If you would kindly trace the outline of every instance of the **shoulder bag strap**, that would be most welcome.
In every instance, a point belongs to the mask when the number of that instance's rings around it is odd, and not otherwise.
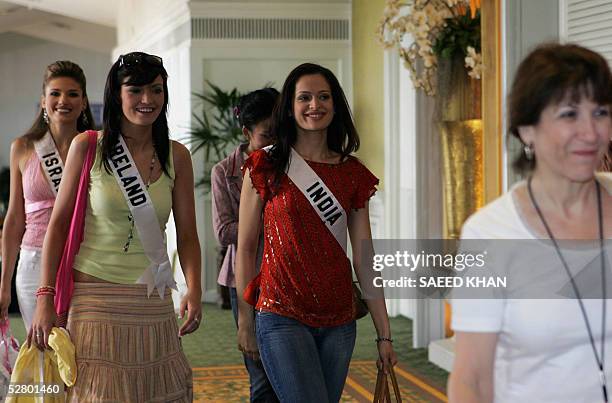
[[[73,214],[71,220],[68,235],[65,243],[63,252],[56,276],[56,294],[54,300],[56,312],[58,316],[58,326],[65,327],[67,323],[67,317],[73,291],[74,287],[73,270],[74,259],[79,250],[83,238],[84,226],[89,186],[90,172],[95,159],[97,144],[97,131],[88,130],[88,146],[79,181]]]

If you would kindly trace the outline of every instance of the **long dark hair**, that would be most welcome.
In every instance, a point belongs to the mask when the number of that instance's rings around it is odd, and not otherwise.
[[[114,63],[109,72],[107,77],[104,94],[103,125],[102,156],[101,162],[109,174],[111,170],[108,160],[119,141],[121,119],[123,115],[120,96],[121,87],[123,84],[137,86],[141,86],[152,83],[159,76],[163,78],[164,101],[161,112],[152,126],[152,132],[153,144],[160,164],[164,173],[169,176],[168,168],[170,143],[167,118],[168,102],[168,87],[167,83],[168,75],[160,60],[159,65],[146,62],[148,55],[141,52],[134,53],[122,56]],[[122,57],[140,55],[142,62],[131,65],[121,64]]]
[[[508,101],[509,107],[509,136],[515,136],[524,145],[519,133],[519,127],[535,125],[539,122],[542,111],[551,104],[557,104],[569,95],[575,101],[579,101],[583,96],[601,105],[612,105],[612,75],[607,61],[599,54],[581,46],[573,44],[564,44],[550,43],[537,46],[519,65]],[[535,158],[527,158],[526,151],[522,150],[512,164],[516,171],[523,174],[533,171],[537,162]]]
[[[83,98],[87,98],[86,83],[86,79],[83,71],[79,65],[70,61],[57,61],[47,66],[43,77],[42,92],[44,97],[47,86],[51,80],[64,77],[73,79],[81,88]],[[42,106],[31,127],[23,136],[28,141],[34,142],[42,138],[49,129],[49,125],[44,120]],[[87,100],[86,107],[77,120],[77,131],[81,132],[95,128],[95,123],[89,104],[89,100]]]
[[[270,151],[270,156],[274,169],[275,178],[274,183],[278,185],[283,174],[287,168],[292,147],[297,139],[297,124],[293,115],[293,105],[295,97],[296,82],[303,76],[321,74],[330,86],[334,109],[334,116],[327,130],[327,145],[329,149],[341,155],[342,160],[352,153],[358,150],[360,142],[358,134],[353,122],[352,114],[344,93],[335,75],[328,69],[319,65],[310,63],[304,63],[293,69],[289,74],[283,86],[279,100],[274,110],[271,126],[271,132],[277,141]]]
[[[612,172],[612,141],[609,143],[607,152],[604,156],[603,162],[602,163],[601,170],[605,172]]]

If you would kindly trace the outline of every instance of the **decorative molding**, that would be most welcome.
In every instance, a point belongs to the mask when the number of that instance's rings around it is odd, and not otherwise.
[[[311,3],[279,4],[265,3],[201,2],[189,4],[191,15],[191,38],[195,40],[220,41],[225,44],[229,40],[248,40],[265,42],[271,40],[284,40],[288,41],[297,40],[318,43],[322,41],[344,43],[350,43],[351,37],[351,7],[350,3],[342,4],[317,4],[315,8]]]
[[[568,25],[567,21],[568,9],[568,0],[559,0],[559,41],[562,43],[566,42],[568,37]]]
[[[502,14],[500,0],[482,1],[481,14],[482,27],[481,31],[482,43],[483,71],[481,83],[482,87],[482,113],[484,140],[483,142],[485,182],[485,204],[497,198],[501,194],[503,181],[502,176],[503,171],[502,162],[502,139],[503,135],[502,112],[502,69],[501,18]]]
[[[229,2],[190,2],[189,5],[192,18],[224,18],[247,19],[295,19],[297,15],[302,19],[341,19],[350,21],[352,12],[350,3],[315,3],[310,2],[298,3],[261,3],[243,2],[239,3]]]
[[[372,238],[377,239],[382,239],[386,238],[385,225],[385,202],[386,196],[384,190],[380,190],[369,200],[369,210],[370,222],[372,233]]]
[[[455,337],[451,338],[443,339],[431,342],[428,347],[428,357],[429,361],[435,364],[445,370],[451,372],[453,368],[455,353]]]
[[[219,39],[194,39],[190,40],[192,48],[200,48],[205,51],[206,55],[215,54],[211,58],[234,59],[256,59],[255,53],[267,52],[270,51],[274,59],[302,59],[306,61],[312,60],[336,58],[341,55],[340,60],[347,60],[350,65],[351,47],[351,41],[325,40],[299,40],[299,48],[295,40],[263,40],[257,39],[249,40],[237,39],[239,40]],[[344,90],[346,85],[342,82]]]
[[[403,75],[409,72],[403,69],[398,52],[384,51],[384,127],[385,195],[384,218],[386,239],[413,238],[416,227],[412,212],[415,208],[414,189],[404,187],[406,175],[413,175],[414,167],[410,172],[406,172],[406,160],[414,161],[416,150],[410,145],[410,140],[414,134],[414,128],[407,122],[414,122],[415,112],[415,104],[407,101],[406,93],[415,91],[410,83],[404,82]],[[387,310],[390,316],[402,315],[415,320],[418,301],[414,300],[402,299],[391,291],[386,296],[395,298],[387,298]],[[405,226],[413,227],[409,231]]]
[[[350,40],[349,20],[343,19],[288,19],[222,18],[191,18],[191,39],[256,40],[341,40],[346,41]]]
[[[204,293],[202,299],[204,303],[215,303],[215,304],[219,302],[220,295],[217,289],[211,289],[206,291],[205,295]]]
[[[519,140],[512,136],[508,136],[507,123],[507,97],[518,67],[523,58],[537,45],[544,42],[564,41],[559,35],[563,32],[562,23],[563,8],[567,5],[567,0],[502,0],[501,7],[503,17],[501,33],[502,41],[501,65],[502,83],[501,110],[504,117],[502,121],[502,165],[504,170],[502,188],[504,192],[523,177],[512,169],[512,160],[520,153],[522,146]]]
[[[438,128],[433,119],[433,114],[435,101],[430,97],[426,96],[422,91],[418,91],[415,98],[416,110],[416,128],[415,149],[419,151],[415,155],[416,165],[416,239],[431,239],[442,238],[443,228],[442,177],[440,151],[440,134]],[[413,348],[426,348],[430,341],[444,338],[444,326],[443,305],[440,300],[428,299],[417,299],[415,312],[413,334]]]
[[[501,141],[502,142],[501,147],[502,150],[501,155],[502,175],[501,192],[504,193],[509,189],[509,168],[510,164],[509,159],[509,155],[507,143],[507,119],[505,118],[506,114],[503,112],[507,110],[508,78],[508,69],[506,64],[508,60],[508,27],[506,14],[507,12],[507,0],[500,0],[500,3],[502,18],[500,18],[501,55],[500,56],[502,65],[501,70],[501,110],[502,114],[501,123],[501,132],[502,136]]]
[[[442,238],[443,230],[443,223],[442,164],[440,154],[441,147],[440,142],[440,134],[437,126],[434,121],[433,117],[435,106],[435,102],[432,98],[425,95],[422,91],[418,91],[415,98],[416,106],[416,136],[415,147],[418,151],[416,155],[416,187],[417,218],[416,239],[429,239]]]
[[[428,347],[431,341],[439,340],[445,338],[444,319],[444,301],[440,299],[421,298],[423,299],[417,299],[417,303],[415,317],[413,321],[413,348],[423,348]]]
[[[387,194],[385,208],[385,225],[387,230],[385,234],[387,238],[399,238],[400,236],[400,169],[400,158],[403,150],[400,149],[400,113],[399,109],[400,101],[400,84],[399,74],[400,62],[398,52],[386,50],[384,53],[384,134],[384,147],[385,163],[384,170]]]
[[[201,248],[203,269],[202,276],[202,281],[205,292],[204,299],[207,302],[213,302],[217,297],[217,291],[218,287],[217,283],[218,273],[218,252],[217,248],[218,242],[215,237],[212,225],[212,208],[211,193],[209,192],[198,198],[199,205],[204,213],[199,215],[202,222],[201,226],[197,226],[202,246]],[[196,193],[200,190],[196,188]]]

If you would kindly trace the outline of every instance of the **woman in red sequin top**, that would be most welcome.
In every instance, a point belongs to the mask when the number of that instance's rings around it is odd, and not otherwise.
[[[345,96],[335,76],[327,68],[307,63],[296,67],[286,79],[272,122],[272,132],[278,143],[268,151],[260,150],[252,153],[244,166],[244,179],[240,203],[236,279],[239,302],[238,344],[241,351],[255,358],[260,356],[275,391],[281,401],[302,402],[336,402],[340,399],[355,341],[355,309],[353,303],[351,264],[341,244],[324,223],[307,198],[286,173],[293,148],[333,194],[346,214],[353,255],[353,263],[359,282],[366,283],[371,276],[371,269],[359,264],[373,254],[367,201],[375,193],[378,180],[362,163],[350,154],[358,149],[359,141]],[[384,298],[380,292],[366,301],[378,334],[378,366],[386,370],[396,363]],[[264,248],[260,275],[256,276],[255,261],[258,237],[263,222]],[[256,320],[249,302],[257,306]]]

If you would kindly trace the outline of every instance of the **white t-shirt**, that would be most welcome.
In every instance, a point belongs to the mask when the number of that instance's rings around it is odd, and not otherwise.
[[[470,332],[489,332],[498,334],[494,367],[494,399],[495,403],[518,402],[553,402],[584,403],[603,402],[599,372],[583,317],[577,299],[453,299],[452,327],[455,331]],[[469,218],[463,226],[462,239],[531,239],[538,242],[519,214],[513,196],[516,185],[512,190],[488,205]],[[584,299],[584,303],[599,355],[601,350],[601,335],[602,299]],[[608,389],[612,394],[612,300],[608,299],[606,319],[605,366]],[[597,175],[606,190],[612,193],[612,174]],[[612,271],[608,264],[608,274],[612,277]],[[559,271],[564,269],[559,260]],[[612,290],[608,290],[606,295],[612,295]],[[603,223],[607,228],[611,223]]]

